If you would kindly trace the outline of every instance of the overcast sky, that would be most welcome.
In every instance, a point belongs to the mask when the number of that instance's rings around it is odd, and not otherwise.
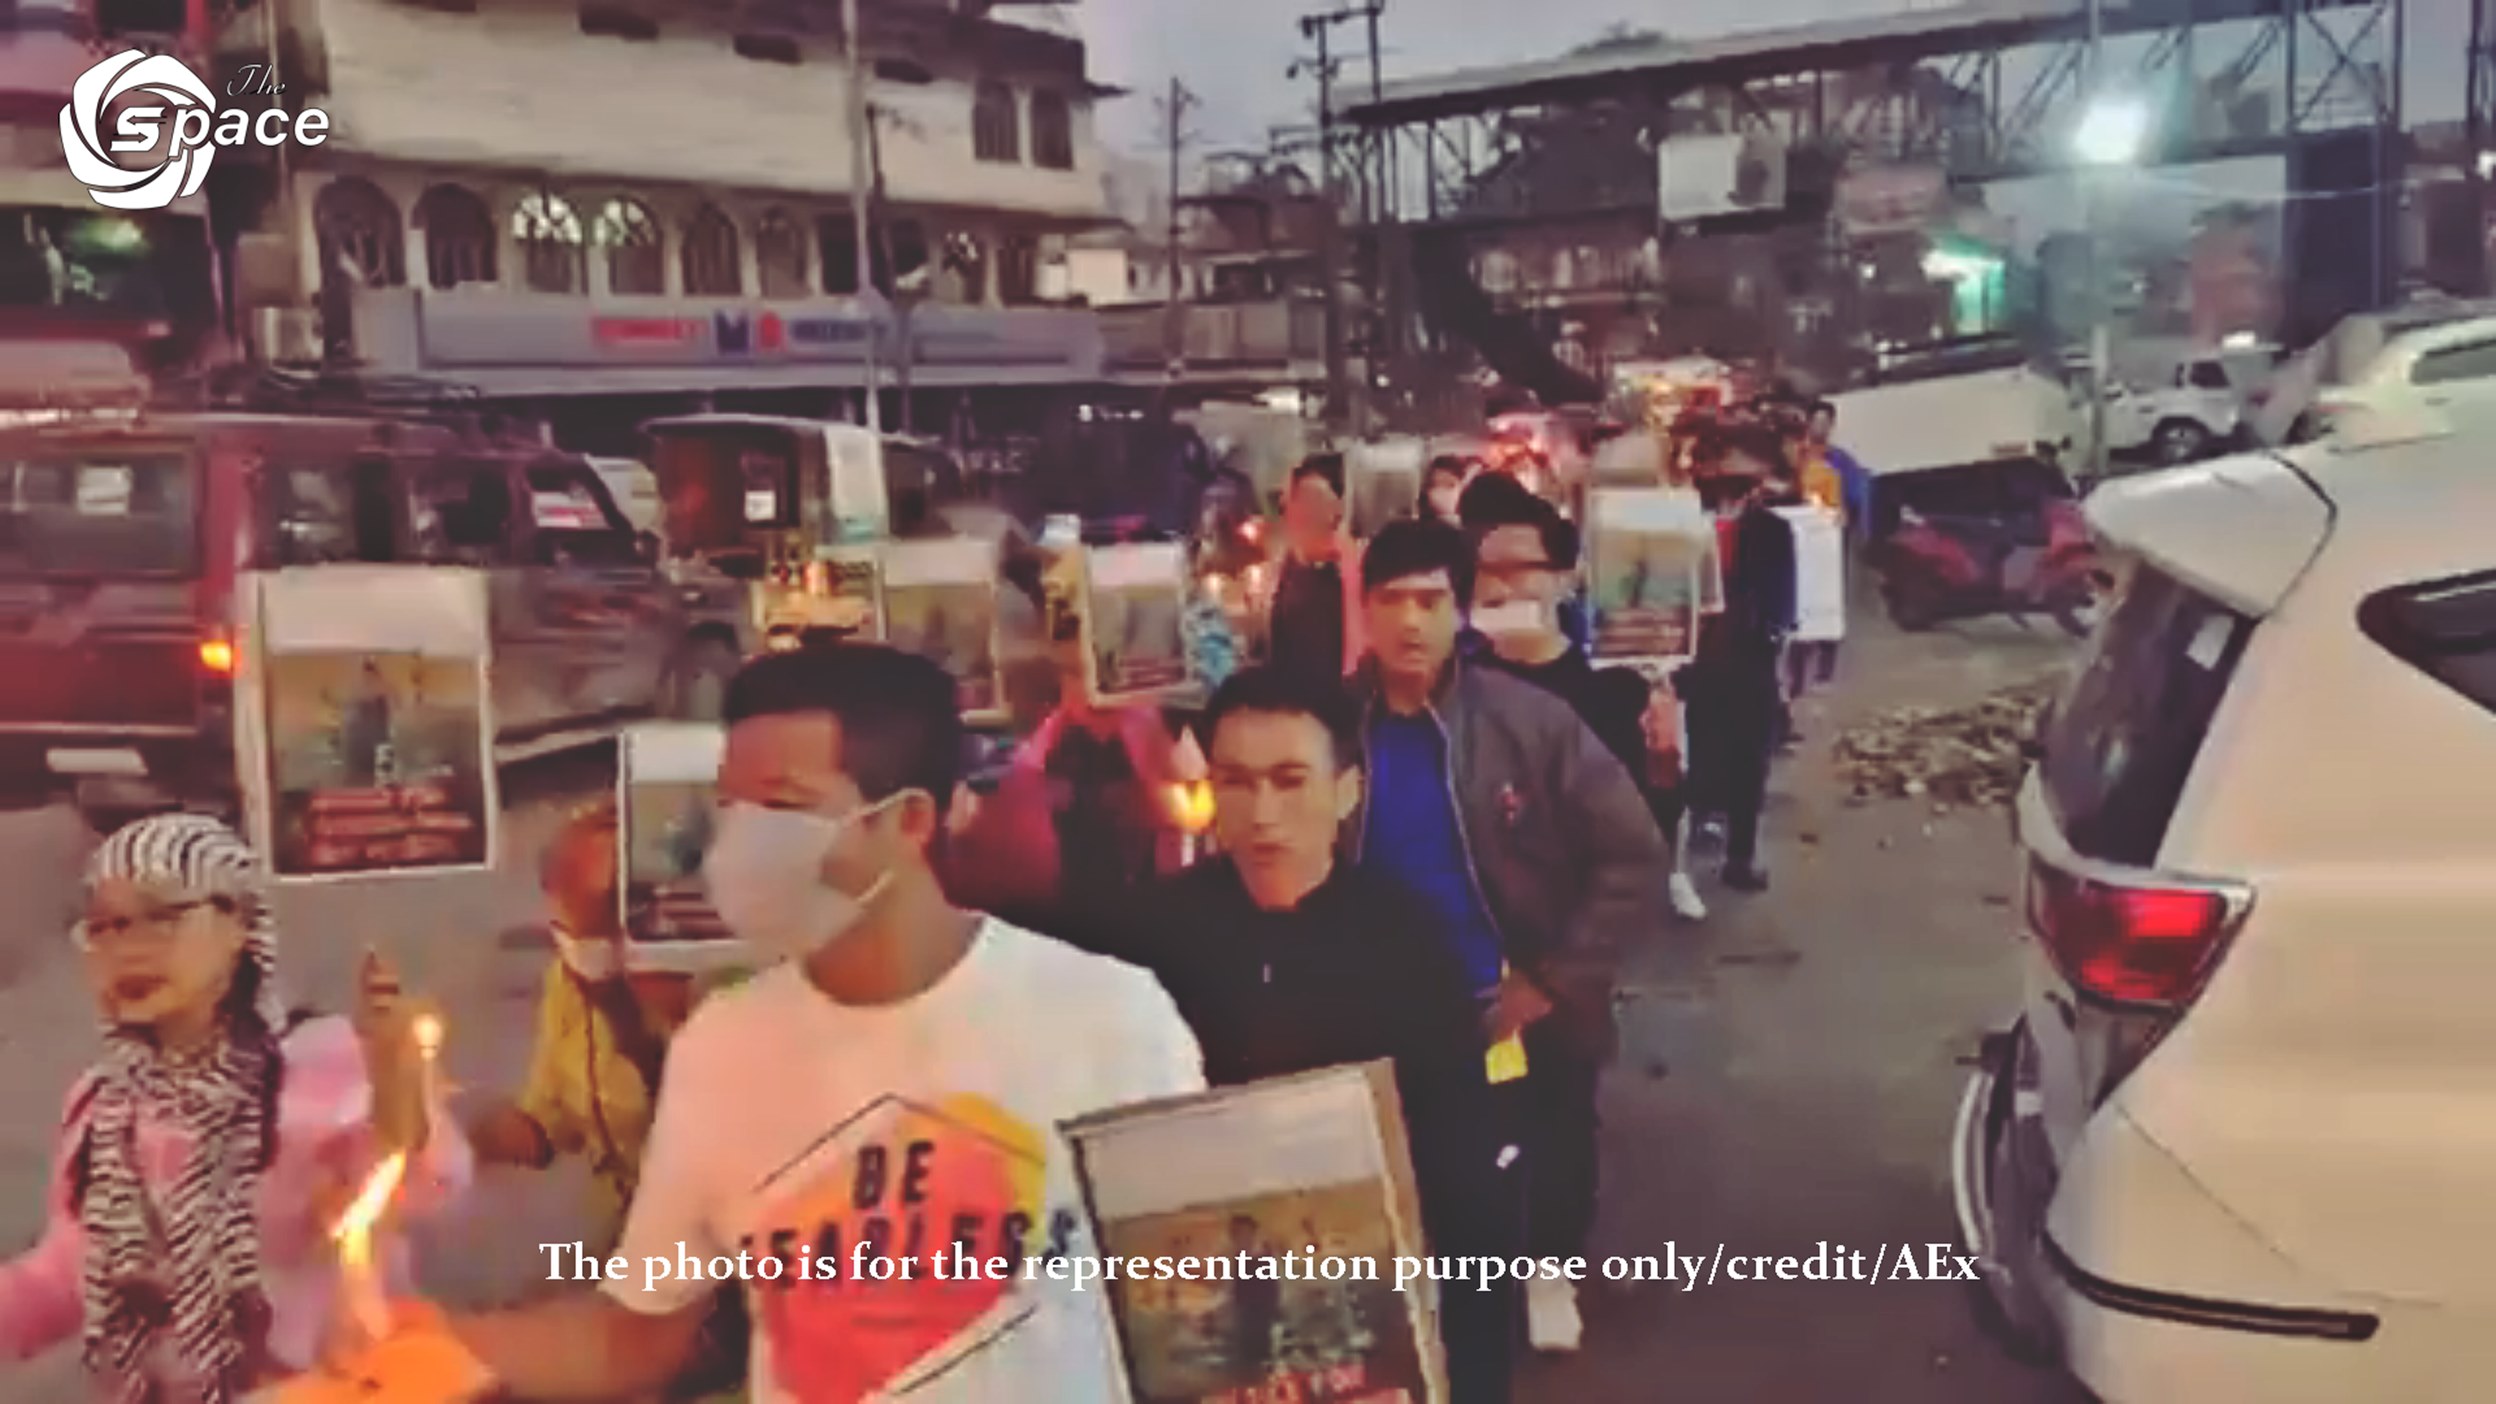
[[[1087,36],[1095,76],[1136,91],[1107,105],[1103,131],[1120,147],[1152,149],[1160,131],[1155,98],[1176,75],[1204,100],[1204,110],[1190,120],[1201,151],[1263,147],[1271,125],[1307,120],[1314,104],[1314,84],[1285,76],[1302,47],[1294,18],[1301,12],[1335,7],[1330,0],[1079,0],[1070,6]],[[1918,8],[1895,0],[1572,0],[1388,0],[1382,29],[1388,77],[1549,57],[1595,37],[1614,23],[1663,28],[1681,38]],[[2409,104],[2414,119],[2434,120],[2459,116],[2468,0],[2408,0],[2411,64]],[[1366,42],[1359,26],[1342,26],[1336,39],[1356,50]],[[1366,85],[1365,59],[1345,77]]]

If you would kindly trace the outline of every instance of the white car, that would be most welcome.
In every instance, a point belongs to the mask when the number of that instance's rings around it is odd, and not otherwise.
[[[2335,422],[2354,412],[2380,405],[2402,406],[2421,395],[2448,404],[2455,388],[2476,380],[2496,389],[2496,302],[2433,300],[2383,311],[2351,314],[2281,370],[2269,399],[2254,418],[2255,437],[2265,444],[2309,442],[2333,430]]]
[[[2435,432],[2332,441],[2109,483],[2088,500],[2091,523],[2128,573],[2079,675],[2041,731],[2040,758],[2018,801],[2031,986],[2017,1024],[1989,1040],[1958,1117],[1952,1164],[1961,1229],[1980,1266],[1980,1305],[2006,1337],[2060,1363],[2108,1404],[2485,1401],[2496,1391],[2496,904],[2496,476],[2485,461],[2496,405],[2448,415]]]
[[[2162,388],[2111,387],[2108,404],[2108,445],[2111,452],[2142,456],[2157,464],[2172,466],[2196,461],[2235,442],[2245,427],[2247,411],[2260,400],[2279,354],[2273,349],[2256,347],[2205,352],[2174,364]]]

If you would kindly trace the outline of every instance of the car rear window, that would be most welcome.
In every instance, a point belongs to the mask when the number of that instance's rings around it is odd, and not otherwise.
[[[2153,866],[2180,796],[2255,622],[2146,565],[2135,568],[2091,646],[2081,671],[2049,720],[2040,770],[2046,795],[2064,835],[2076,852],[2101,861],[2137,866]]]
[[[170,454],[136,455],[95,452],[0,459],[0,571],[47,575],[193,575],[198,569],[199,543],[195,469],[186,457]]]
[[[2496,571],[2402,587],[2370,597],[2359,609],[2359,626],[2374,642],[2488,712],[2496,712]]]

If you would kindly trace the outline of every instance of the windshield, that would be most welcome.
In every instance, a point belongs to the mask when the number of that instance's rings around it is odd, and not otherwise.
[[[196,475],[189,460],[174,454],[76,454],[12,455],[0,450],[0,571],[46,575],[194,574],[198,566]]]

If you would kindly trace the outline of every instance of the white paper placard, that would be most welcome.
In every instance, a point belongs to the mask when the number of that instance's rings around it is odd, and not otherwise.
[[[1800,642],[1834,642],[1844,638],[1846,620],[1844,531],[1838,512],[1818,506],[1795,506],[1775,509],[1790,525],[1795,549],[1797,626],[1793,638]]]
[[[700,975],[753,963],[751,953],[735,940],[709,900],[702,872],[715,825],[717,775],[724,750],[725,728],[709,723],[644,723],[627,729],[620,739],[617,789],[619,922],[630,944],[629,968]]]
[[[959,708],[966,719],[985,723],[1005,716],[998,632],[998,555],[995,543],[971,538],[886,543],[882,551],[881,638],[888,644],[936,661],[957,679]]]
[[[499,844],[500,799],[495,763],[488,602],[483,573],[434,567],[341,564],[244,574],[237,583],[243,637],[238,648],[237,741],[248,827],[275,876],[304,881],[490,869]]]

